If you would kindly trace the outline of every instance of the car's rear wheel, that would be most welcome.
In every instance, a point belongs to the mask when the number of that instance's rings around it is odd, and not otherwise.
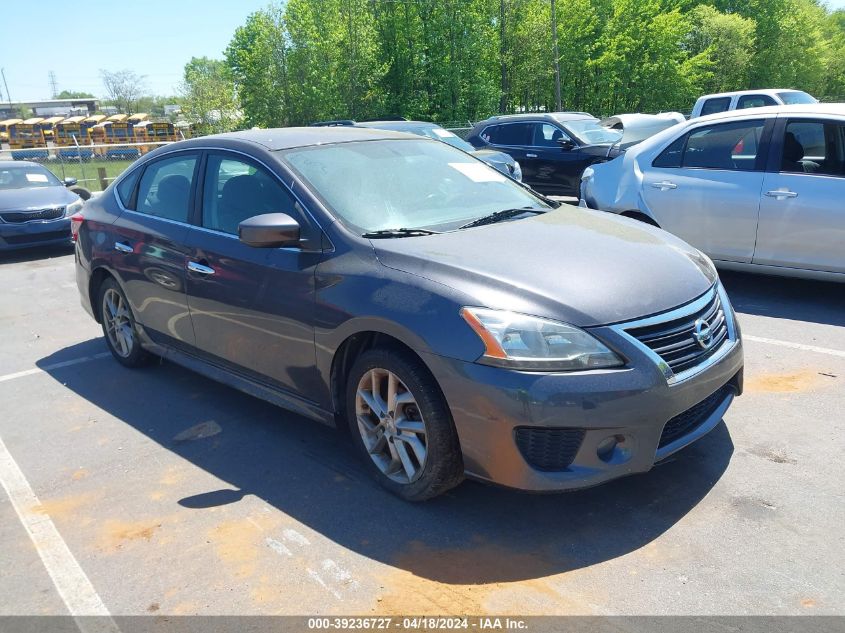
[[[146,363],[149,359],[149,354],[143,350],[140,344],[135,319],[128,301],[122,290],[114,280],[110,278],[104,281],[100,288],[99,295],[99,302],[102,326],[108,347],[113,356],[122,364],[128,367],[137,367]]]
[[[374,349],[366,352],[357,360],[348,375],[346,394],[346,411],[353,440],[364,456],[369,468],[379,482],[390,491],[408,500],[419,501],[434,497],[457,485],[463,479],[463,465],[457,436],[448,407],[434,379],[420,361],[408,354],[388,349]]]

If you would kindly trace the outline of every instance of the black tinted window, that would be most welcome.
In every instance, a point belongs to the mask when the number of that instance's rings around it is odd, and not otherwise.
[[[561,130],[555,126],[548,123],[532,123],[533,133],[533,138],[532,145],[538,147],[560,147],[559,140],[564,139],[569,140],[569,137]]]
[[[296,216],[295,209],[295,199],[278,181],[265,171],[249,163],[219,155],[210,155],[207,164],[203,200],[203,227],[218,230],[237,235],[240,222],[253,216],[268,213],[285,213]]]
[[[730,105],[731,99],[730,97],[721,97],[719,98],[713,98],[705,101],[702,107],[701,116],[703,116],[720,112],[727,111]]]
[[[188,222],[190,196],[197,159],[194,155],[181,155],[176,157],[159,160],[147,166],[140,180],[137,202],[137,211],[150,215],[180,222]]]
[[[715,124],[699,128],[689,133],[681,165],[686,168],[703,168],[745,171],[755,170],[759,140],[764,124],[763,120]]]
[[[682,136],[669,145],[652,163],[653,167],[668,168],[677,168],[681,166],[681,162],[684,145],[686,140],[686,136]]]
[[[511,123],[486,127],[481,136],[484,140],[492,144],[501,145],[531,145],[534,123]]]
[[[760,107],[771,105],[777,105],[774,99],[766,95],[744,95],[738,99],[737,109],[742,109]]]
[[[129,209],[133,209],[135,205],[131,206],[132,202],[132,196],[139,178],[141,170],[139,169],[135,169],[116,185],[117,194],[123,206]]]

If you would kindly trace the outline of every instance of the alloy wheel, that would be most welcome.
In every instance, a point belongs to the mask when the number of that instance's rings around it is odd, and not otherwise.
[[[371,458],[381,472],[394,481],[404,484],[412,483],[420,477],[425,465],[427,454],[426,425],[414,396],[405,384],[396,374],[381,368],[373,368],[366,372],[359,381],[355,401],[357,425],[365,446]]]
[[[113,350],[123,358],[128,358],[134,349],[135,343],[134,331],[128,306],[122,295],[113,288],[108,288],[103,295],[103,312],[102,317],[104,321],[106,333]]]

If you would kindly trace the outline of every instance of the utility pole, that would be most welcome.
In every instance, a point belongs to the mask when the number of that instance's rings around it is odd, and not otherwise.
[[[54,100],[58,94],[56,77],[54,71],[50,70],[48,74],[49,80],[49,84],[51,88],[51,95]]]
[[[2,75],[3,83],[5,88],[6,94],[7,99],[9,104],[9,114],[10,118],[13,114],[12,107],[12,102],[11,97],[6,80],[5,73],[5,69],[0,67],[0,75]]]
[[[551,21],[554,64],[556,111],[562,111],[560,78],[559,59],[558,41],[557,32],[556,7],[555,0],[551,0]]]

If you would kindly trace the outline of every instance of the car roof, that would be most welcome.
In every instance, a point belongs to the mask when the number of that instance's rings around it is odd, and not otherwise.
[[[543,120],[550,120],[560,122],[564,122],[572,120],[591,119],[595,119],[594,115],[584,112],[565,111],[561,112],[520,113],[516,114],[497,115],[480,122],[487,124],[499,121],[505,122],[509,121],[532,120],[540,119]]]
[[[752,116],[781,115],[820,115],[829,114],[845,116],[845,103],[817,103],[815,104],[777,105],[726,111],[691,119],[690,122],[706,120],[716,120]]]
[[[33,161],[13,160],[0,160],[0,168],[6,168],[15,166],[38,167],[45,169],[42,165],[38,163]]]
[[[739,96],[755,94],[773,95],[778,93],[789,92],[805,92],[797,89],[788,89],[768,88],[765,89],[733,91],[709,94],[699,97],[698,101],[714,98],[725,97]]]
[[[206,136],[179,142],[180,147],[188,147],[206,145],[215,139],[241,141],[260,145],[271,151],[316,145],[360,141],[395,139],[407,139],[413,136],[406,133],[353,126],[337,126],[333,127],[301,127],[262,129],[256,129]]]
[[[408,120],[374,120],[372,121],[364,121],[355,123],[357,126],[381,129],[390,129],[399,130],[403,128],[412,128],[427,127],[438,128],[443,127],[436,123],[424,121]]]

